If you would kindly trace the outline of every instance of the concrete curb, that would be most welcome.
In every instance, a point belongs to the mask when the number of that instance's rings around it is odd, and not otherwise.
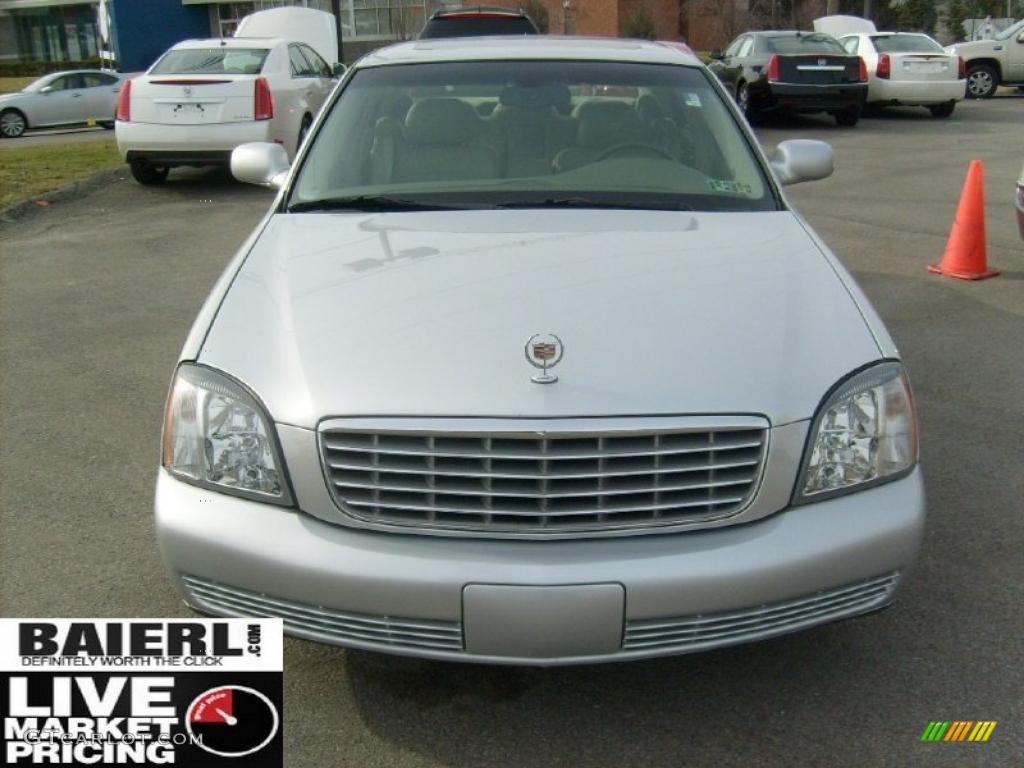
[[[54,204],[84,196],[108,184],[127,178],[127,166],[95,172],[90,176],[20,202],[13,203],[0,210],[0,226],[20,221],[36,213],[46,211]]]

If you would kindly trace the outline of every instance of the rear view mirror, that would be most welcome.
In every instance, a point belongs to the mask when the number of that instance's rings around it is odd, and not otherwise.
[[[825,178],[831,175],[834,169],[834,157],[832,147],[823,141],[799,139],[781,142],[770,157],[770,165],[780,183],[786,185]]]
[[[343,77],[347,70],[347,67],[343,63],[337,62],[332,66],[332,73],[333,77],[338,78]]]
[[[710,54],[710,58],[713,60],[720,60],[724,59],[724,53],[719,49],[713,49]]]
[[[249,142],[236,147],[231,154],[230,166],[232,175],[239,181],[279,189],[284,185],[290,166],[286,150],[280,144],[265,142]]]

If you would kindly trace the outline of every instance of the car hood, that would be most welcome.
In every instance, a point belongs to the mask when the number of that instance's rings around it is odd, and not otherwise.
[[[841,377],[881,354],[850,292],[795,216],[789,212],[680,214],[675,212],[521,210],[366,214],[330,213],[273,215],[234,279],[205,339],[199,361],[232,374],[254,390],[278,422],[313,428],[321,418],[346,415],[497,416],[524,417],[657,414],[758,413],[778,424],[811,416],[824,394]],[[537,385],[523,348],[536,333],[555,333],[565,345],[555,384]]]
[[[975,57],[984,54],[997,53],[1006,49],[1006,41],[984,40],[964,42],[948,46],[944,49],[951,55],[958,55],[966,58]]]

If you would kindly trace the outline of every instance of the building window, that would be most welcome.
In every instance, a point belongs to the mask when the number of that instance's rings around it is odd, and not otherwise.
[[[93,8],[88,4],[48,8],[11,10],[7,34],[15,39],[16,51],[14,58],[24,60],[65,61],[79,62],[98,55],[98,36]],[[12,58],[6,50],[4,58]]]
[[[422,0],[352,0],[354,17],[355,37],[391,37],[406,39],[413,37],[424,25],[424,10]]]
[[[218,5],[218,28],[215,32],[221,37],[229,37],[233,35],[239,21],[245,16],[252,13],[256,10],[253,2],[227,2]]]

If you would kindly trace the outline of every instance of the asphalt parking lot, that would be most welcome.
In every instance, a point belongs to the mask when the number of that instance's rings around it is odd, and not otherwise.
[[[843,130],[821,117],[773,123],[759,130],[766,146],[790,137],[823,138],[835,146],[837,170],[829,180],[791,188],[791,199],[857,276],[902,349],[917,395],[930,514],[922,557],[896,605],[883,613],[764,643],[674,659],[606,666],[548,670],[493,668],[402,660],[294,641],[286,643],[285,732],[287,766],[805,766],[1012,766],[1024,761],[1024,556],[1024,397],[1024,251],[1012,209],[1013,186],[1024,158],[1020,137],[1024,97],[962,104],[950,120],[934,120],[923,110],[896,110]],[[209,287],[270,202],[270,194],[213,172],[183,172],[163,188],[142,188],[126,178],[0,227],[0,614],[7,616],[187,616],[162,572],[153,537],[151,505],[162,407],[175,356]],[[989,262],[1004,271],[999,279],[970,283],[930,276],[924,267],[940,259],[969,159],[985,161]],[[918,740],[929,720],[998,720],[989,743],[922,743]]]

